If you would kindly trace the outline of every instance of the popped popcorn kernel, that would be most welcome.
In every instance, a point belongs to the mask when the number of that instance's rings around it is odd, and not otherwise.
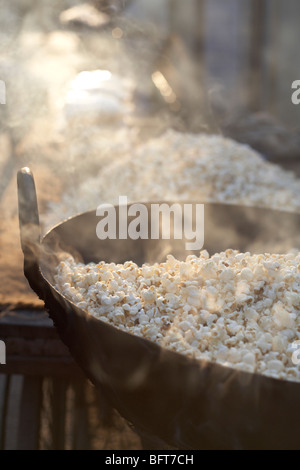
[[[300,381],[300,368],[292,363],[293,341],[300,338],[300,317],[299,313],[300,281],[299,271],[300,253],[295,251],[286,255],[268,254],[253,255],[232,250],[209,256],[208,251],[201,251],[199,257],[190,254],[183,263],[169,254],[165,262],[153,265],[145,264],[140,267],[131,261],[123,264],[108,263],[88,264],[77,263],[69,256],[57,266],[56,288],[71,301],[95,317],[129,333],[157,342],[161,346],[198,360],[204,359],[235,368],[267,375],[279,379]]]

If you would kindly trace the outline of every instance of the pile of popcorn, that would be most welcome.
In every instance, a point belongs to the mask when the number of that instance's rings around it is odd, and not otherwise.
[[[263,159],[260,154],[249,147],[218,135],[180,133],[169,129],[159,137],[153,138],[144,143],[132,145],[123,140],[123,152],[111,152],[109,156],[106,148],[97,148],[97,159],[93,153],[91,166],[93,176],[88,177],[74,187],[70,186],[59,203],[50,203],[46,221],[55,223],[77,213],[92,209],[103,203],[118,204],[119,196],[127,196],[129,202],[141,202],[163,200],[195,200],[203,202],[224,202],[286,210],[300,211],[300,180],[293,174]],[[89,155],[85,152],[84,158],[85,168],[89,168]],[[95,164],[98,160],[101,168],[95,177]],[[105,157],[105,165],[103,160],[102,152]]]
[[[211,256],[205,251],[201,251],[199,257],[190,254],[185,261],[179,261],[169,254],[165,262],[153,265],[145,264],[140,267],[129,260],[124,264],[104,263],[83,265],[69,256],[57,266],[56,288],[70,300],[92,315],[132,334],[146,338],[164,347],[196,359],[205,359],[249,372],[255,372],[286,380],[300,380],[300,367],[293,358],[295,343],[300,337],[300,252],[285,254],[253,254],[228,250]]]

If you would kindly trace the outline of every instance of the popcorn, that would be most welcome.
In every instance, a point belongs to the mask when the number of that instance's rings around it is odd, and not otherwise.
[[[223,202],[285,210],[300,211],[300,179],[293,174],[263,159],[260,154],[248,146],[218,135],[180,133],[171,129],[160,136],[134,146],[128,136],[114,136],[115,148],[109,142],[104,142],[101,148],[91,149],[89,140],[85,142],[84,151],[75,149],[81,160],[84,154],[85,167],[95,168],[95,161],[100,161],[98,174],[87,178],[79,184],[66,190],[61,201],[49,203],[49,210],[44,219],[46,226],[50,228],[59,221],[78,213],[93,209],[101,203],[119,204],[119,195],[126,195],[129,202],[168,200],[194,200],[204,202]],[[96,134],[100,135],[97,127]]]
[[[300,337],[299,297],[300,293],[300,253],[255,255],[229,250],[211,256],[204,250],[199,256],[189,255],[184,263],[169,255],[164,263],[151,265],[145,264],[140,267],[128,260],[124,265],[111,263],[87,264],[77,263],[69,256],[57,266],[56,286],[67,298],[92,315],[122,330],[158,343],[163,347],[196,359],[204,359],[249,372],[256,372],[280,379],[300,381],[300,365],[293,364],[292,355],[295,350],[292,342]]]
[[[256,361],[255,354],[254,354],[251,352],[246,352],[243,357],[243,363],[253,366],[254,366]]]

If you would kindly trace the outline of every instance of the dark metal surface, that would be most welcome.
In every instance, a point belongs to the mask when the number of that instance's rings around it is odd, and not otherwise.
[[[88,212],[68,220],[54,228],[42,239],[40,250],[39,269],[25,272],[31,285],[38,286],[36,292],[43,299],[61,337],[87,375],[101,390],[110,403],[142,432],[154,435],[179,448],[234,449],[300,448],[298,425],[300,418],[300,383],[283,381],[256,374],[247,373],[205,361],[195,361],[184,356],[164,349],[149,341],[126,333],[87,314],[62,296],[54,287],[55,268],[64,250],[71,252],[86,262],[101,260],[119,262],[132,260],[138,263],[160,261],[166,256],[167,251],[182,259],[188,254],[184,246],[185,240],[112,240],[100,241],[96,235],[96,212]],[[230,248],[256,252],[283,252],[292,247],[297,247],[300,221],[298,214],[220,204],[205,204],[205,248],[211,253]]]

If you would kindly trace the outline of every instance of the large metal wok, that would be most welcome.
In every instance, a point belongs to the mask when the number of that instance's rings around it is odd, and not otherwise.
[[[24,256],[24,271],[31,287],[45,303],[47,309],[61,337],[75,359],[90,379],[102,392],[111,405],[115,408],[142,433],[155,436],[180,449],[287,449],[300,448],[300,383],[269,378],[261,375],[248,373],[205,361],[195,361],[177,353],[166,350],[147,340],[124,332],[91,316],[76,306],[54,288],[54,272],[62,252],[68,251],[87,262],[100,260],[118,262],[132,260],[138,263],[158,261],[169,252],[182,259],[186,258],[185,240],[99,240],[96,235],[97,218],[95,211],[87,212],[65,221],[52,229],[40,240],[39,218],[33,176],[25,167],[18,174],[19,211],[21,240]],[[298,246],[300,216],[293,213],[222,204],[205,204],[205,248],[211,253],[230,248],[256,252],[283,252],[290,248]]]

